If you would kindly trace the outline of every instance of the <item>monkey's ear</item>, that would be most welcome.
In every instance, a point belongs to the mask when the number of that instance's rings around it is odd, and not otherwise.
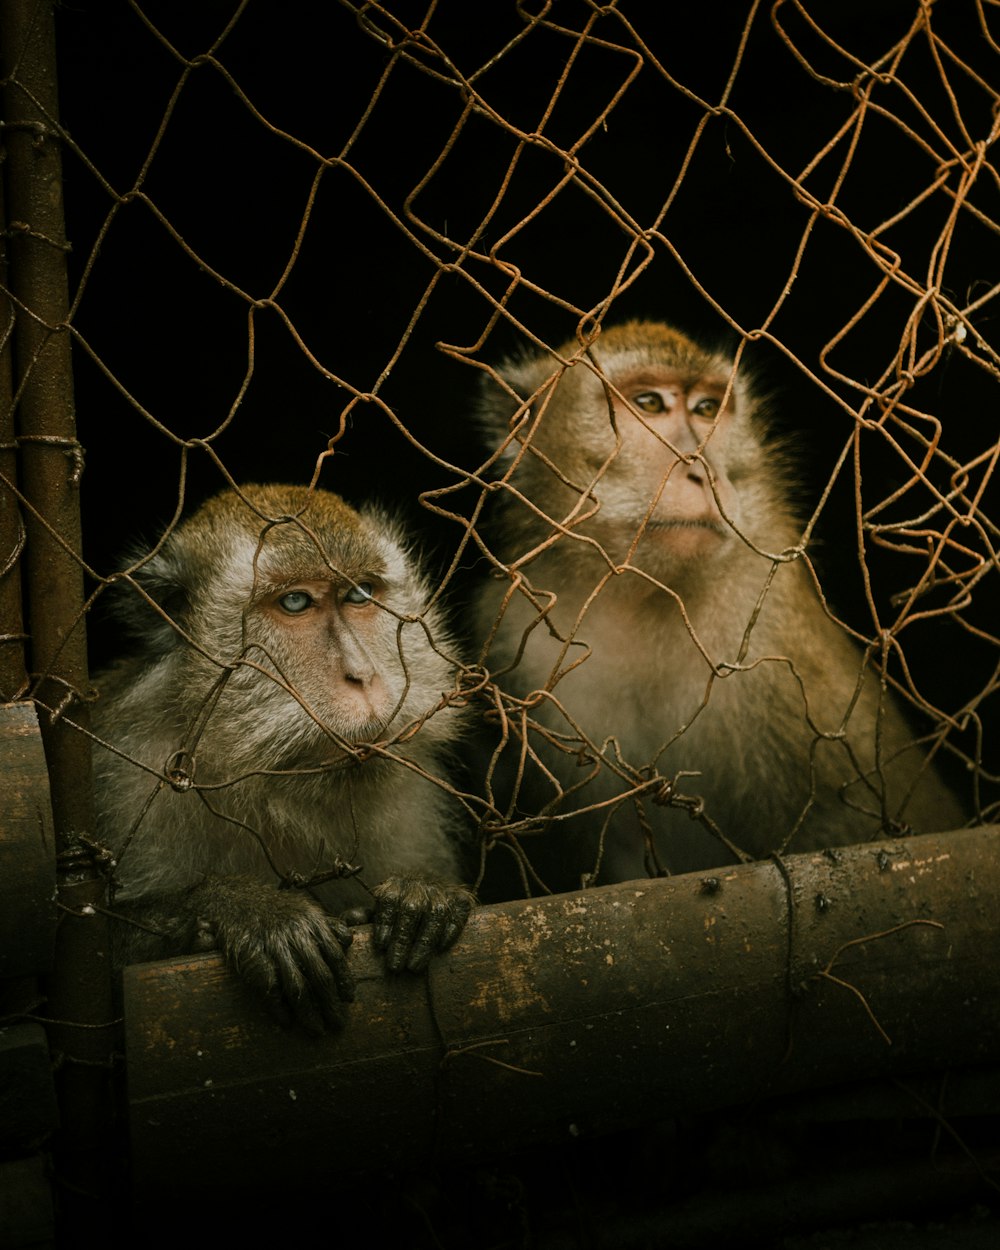
[[[188,586],[182,574],[181,564],[172,547],[168,545],[130,575],[134,586],[124,579],[115,586],[115,607],[119,621],[129,635],[141,644],[142,650],[155,655],[165,654],[180,644],[181,638],[172,621],[184,629],[190,616],[191,603]],[[141,559],[143,552],[138,550],[124,568],[131,568]]]
[[[490,442],[495,445],[502,441],[509,433],[511,419],[523,402],[529,399],[558,369],[556,361],[548,356],[526,355],[502,361],[492,372],[483,374],[477,413],[479,427]]]

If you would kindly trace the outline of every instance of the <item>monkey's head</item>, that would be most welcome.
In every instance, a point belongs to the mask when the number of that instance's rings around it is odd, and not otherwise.
[[[505,479],[551,519],[571,531],[569,544],[563,541],[560,554],[591,550],[573,538],[596,540],[615,564],[627,560],[654,573],[681,571],[686,563],[714,557],[745,534],[755,542],[768,543],[767,527],[783,535],[787,528],[783,457],[765,446],[750,388],[725,356],[707,351],[666,324],[635,321],[604,331],[588,350],[575,342],[565,344],[556,355],[540,355],[502,363],[482,405],[482,418],[498,444],[507,441],[500,463]],[[511,502],[508,514],[514,528],[537,534],[540,526],[534,510]]]
[[[170,669],[175,700],[189,717],[198,705],[210,710],[214,685],[219,682],[218,700],[211,712],[213,735],[233,726],[234,741],[225,741],[226,758],[271,756],[285,762],[335,756],[337,745],[376,741],[397,732],[432,709],[451,684],[451,665],[436,648],[448,645],[436,615],[424,610],[428,592],[391,521],[376,511],[358,513],[332,492],[265,484],[220,493],[171,533],[154,556],[134,572],[135,581],[163,611],[152,628],[146,611],[143,642],[150,662]]]

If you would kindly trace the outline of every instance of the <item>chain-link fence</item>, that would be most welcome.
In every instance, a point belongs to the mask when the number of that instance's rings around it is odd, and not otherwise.
[[[279,818],[304,770],[336,780],[375,761],[420,780],[404,809],[455,831],[464,878],[489,903],[826,847],[990,823],[996,809],[996,383],[998,45],[995,3],[752,4],[674,11],[641,2],[344,3],[334,6],[209,3],[77,5],[56,14],[59,104],[25,71],[27,42],[5,48],[11,374],[0,461],[6,542],[0,574],[3,698],[34,701],[43,716],[61,853],[111,898],[96,903],[113,916],[128,911],[129,875],[163,884],[163,832],[204,826],[209,846],[248,845],[272,880],[316,891],[366,874],[364,819],[296,841]],[[250,617],[267,593],[291,613],[302,607],[304,550],[393,621],[389,713],[350,733],[275,642],[261,642]],[[392,513],[393,552],[424,571],[420,601],[392,599],[393,555],[353,559],[305,512],[252,495],[249,548],[184,524],[209,497],[265,481],[311,488]],[[67,239],[20,197],[27,167],[61,150]],[[299,717],[318,727],[326,755],[285,757]],[[66,287],[47,292],[27,256],[65,265]],[[295,567],[266,568],[290,525],[300,538]],[[398,869],[439,866],[436,850],[410,854],[396,832]],[[97,826],[74,805],[90,791],[90,746],[99,780]],[[158,817],[167,795],[200,805],[198,819]],[[170,647],[190,657],[168,682],[152,680]],[[228,593],[244,597],[227,626],[211,624]],[[162,934],[163,914],[138,907],[131,919]],[[243,871],[241,855],[216,848],[214,868]],[[81,663],[84,618],[97,691]],[[82,540],[63,509],[80,497]]]

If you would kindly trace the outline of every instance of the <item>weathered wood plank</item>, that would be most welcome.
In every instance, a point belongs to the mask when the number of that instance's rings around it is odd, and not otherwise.
[[[48,775],[35,709],[31,703],[0,704],[0,892],[0,978],[43,973],[51,967],[56,923],[55,894],[55,847]]]
[[[134,1175],[141,1191],[167,1186],[286,1185],[432,1156],[496,1156],[531,1144],[850,1080],[1000,1060],[1000,829],[992,827],[724,869],[712,875],[645,881],[480,909],[453,951],[435,962],[426,978],[385,977],[362,930],[351,953],[360,988],[343,1032],[319,1039],[277,1027],[211,955],[126,969],[125,1000]]]

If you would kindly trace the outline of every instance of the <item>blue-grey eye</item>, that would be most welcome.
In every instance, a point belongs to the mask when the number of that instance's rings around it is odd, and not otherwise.
[[[309,594],[303,591],[292,591],[281,597],[278,602],[283,609],[291,614],[300,614],[313,604],[313,599]]]
[[[344,602],[357,605],[367,603],[373,598],[374,592],[374,587],[372,583],[368,582],[360,582],[348,589],[344,596]]]

